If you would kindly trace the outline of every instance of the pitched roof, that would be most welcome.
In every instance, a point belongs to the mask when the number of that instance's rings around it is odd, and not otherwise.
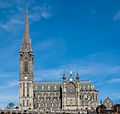
[[[108,97],[104,100],[103,104],[104,104],[108,101],[112,103],[114,102]]]
[[[55,92],[60,91],[60,87],[61,87],[63,82],[34,82],[34,85],[33,90],[36,92],[50,92],[48,91]],[[83,91],[89,90],[93,90],[97,91],[95,87],[94,87],[90,81],[81,81],[80,84],[80,90]]]
[[[34,82],[34,85],[33,90],[36,91],[45,91],[43,92],[48,91],[54,91],[52,92],[56,91],[60,91],[60,87],[62,84],[62,82]]]
[[[92,81],[81,81],[80,84],[80,90],[93,90],[97,91],[95,87],[91,82]]]

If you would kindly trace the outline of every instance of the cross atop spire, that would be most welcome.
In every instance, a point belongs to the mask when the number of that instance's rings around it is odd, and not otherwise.
[[[26,7],[26,15],[25,20],[24,31],[22,43],[22,49],[24,49],[31,50],[32,52],[31,41],[29,28],[28,15],[28,9]]]

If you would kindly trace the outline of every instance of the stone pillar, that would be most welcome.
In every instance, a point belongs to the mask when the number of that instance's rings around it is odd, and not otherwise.
[[[80,109],[80,92],[79,87],[80,89],[80,83],[78,81],[77,83],[76,86],[77,84],[76,90],[77,96],[76,100],[77,104],[77,109]]]

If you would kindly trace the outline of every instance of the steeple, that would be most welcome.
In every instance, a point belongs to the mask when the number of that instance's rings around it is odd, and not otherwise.
[[[18,106],[22,107],[22,111],[23,110],[33,109],[33,86],[32,86],[34,78],[34,55],[32,49],[30,35],[29,27],[28,18],[28,9],[26,9],[26,15],[25,19],[24,32],[22,42],[22,46],[20,50],[20,74],[19,89],[20,96],[19,97],[19,103],[20,105]]]
[[[28,9],[26,7],[26,15],[25,19],[24,32],[22,41],[22,45],[21,50],[32,51],[31,41],[29,28],[28,15]]]

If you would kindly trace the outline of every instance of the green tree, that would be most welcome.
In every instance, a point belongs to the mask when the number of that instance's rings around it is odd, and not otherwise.
[[[15,104],[13,103],[8,103],[7,107],[5,108],[10,109],[14,109],[15,108]]]

